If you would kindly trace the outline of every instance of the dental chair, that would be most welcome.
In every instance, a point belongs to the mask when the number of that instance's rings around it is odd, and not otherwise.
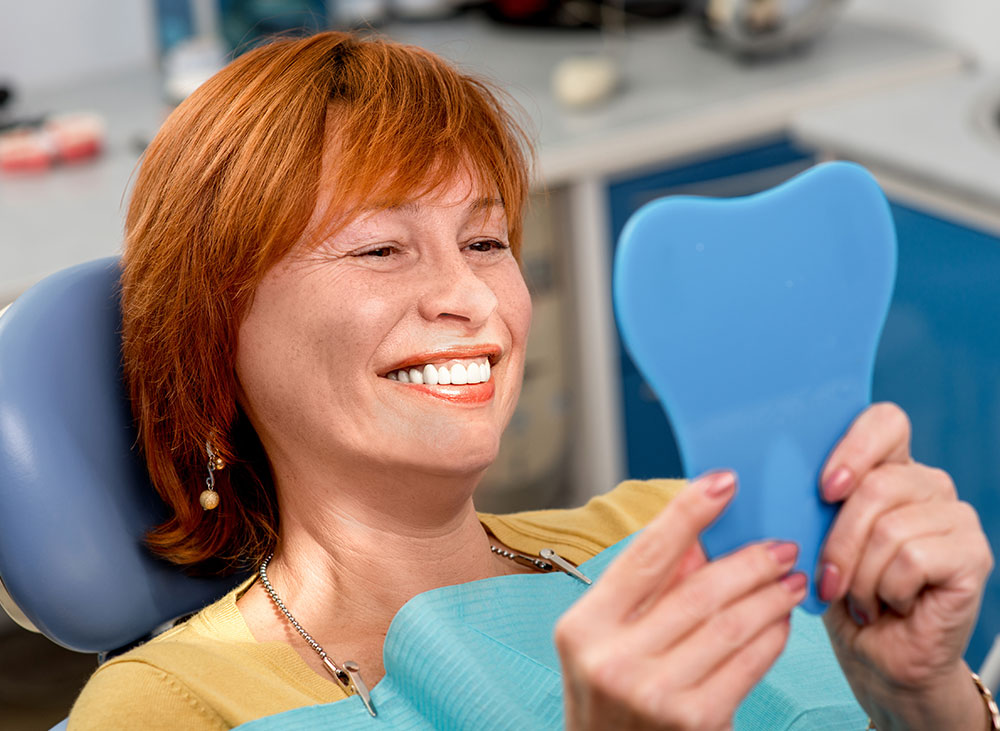
[[[155,558],[143,545],[143,532],[161,521],[166,510],[150,483],[143,462],[135,450],[136,435],[121,379],[120,350],[119,259],[109,257],[66,269],[41,281],[0,314],[0,604],[18,624],[72,650],[98,654],[100,662],[152,636],[179,618],[215,601],[245,577],[202,579],[185,576],[177,567]]]

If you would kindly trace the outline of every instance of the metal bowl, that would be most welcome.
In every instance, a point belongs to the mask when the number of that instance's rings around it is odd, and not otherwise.
[[[699,13],[706,35],[731,51],[741,56],[763,56],[779,54],[801,47],[810,42],[832,26],[845,4],[845,0],[704,0],[700,4]]]

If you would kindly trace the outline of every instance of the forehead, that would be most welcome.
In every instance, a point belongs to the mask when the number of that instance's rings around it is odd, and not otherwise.
[[[471,218],[499,219],[506,224],[506,211],[504,202],[496,188],[487,189],[466,166],[461,166],[449,176],[441,178],[440,171],[426,175],[423,180],[414,177],[405,187],[391,184],[380,190],[359,191],[355,194],[337,189],[339,181],[333,176],[322,181],[311,227],[315,231],[326,231],[328,235],[343,227],[355,222],[383,214],[394,215],[415,216],[434,208],[446,208]],[[391,173],[386,174],[390,177],[398,177]]]
[[[373,207],[372,198],[381,204],[396,205],[424,197],[468,188],[466,195],[482,197],[493,195],[500,198],[494,168],[497,162],[489,156],[484,157],[474,136],[468,135],[445,139],[431,130],[424,134],[398,135],[380,134],[375,129],[370,136],[359,137],[350,110],[333,104],[328,107],[322,151],[319,187],[321,197],[333,197]]]

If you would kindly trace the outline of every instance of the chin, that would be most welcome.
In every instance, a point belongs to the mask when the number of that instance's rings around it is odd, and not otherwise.
[[[499,441],[490,444],[488,439],[481,444],[465,444],[453,449],[442,448],[441,445],[430,446],[411,462],[413,469],[443,476],[455,477],[481,474],[496,461],[499,450]]]

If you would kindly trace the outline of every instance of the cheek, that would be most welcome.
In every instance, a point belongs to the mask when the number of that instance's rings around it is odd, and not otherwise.
[[[499,302],[501,315],[511,333],[512,344],[515,348],[519,347],[523,350],[527,339],[532,317],[532,304],[530,294],[522,275],[515,265],[514,272],[505,277],[494,289]]]
[[[351,283],[346,277],[328,276],[315,271],[305,276],[293,276],[301,273],[276,271],[269,274],[259,287],[250,311],[240,328],[236,365],[238,375],[250,404],[271,414],[300,411],[324,391],[330,396],[356,388],[361,371],[367,368],[378,342],[393,322],[394,302],[378,295],[363,283]]]
[[[525,295],[522,301],[518,302],[519,306],[512,314],[511,323],[512,341],[515,346],[521,351],[520,355],[523,362],[532,320],[532,305],[530,297],[525,290]]]
[[[527,287],[519,269],[515,269],[515,275],[508,278],[504,287],[499,287],[494,290],[500,303],[500,314],[510,334],[510,356],[506,382],[508,389],[504,403],[504,427],[508,423],[516,408],[521,389],[528,337],[532,318],[532,301]]]
[[[378,341],[396,325],[407,308],[410,297],[403,286],[376,286],[370,283],[358,283],[342,292],[340,298],[342,306],[341,313],[336,318],[339,329],[355,338]],[[364,329],[367,333],[359,332]]]

